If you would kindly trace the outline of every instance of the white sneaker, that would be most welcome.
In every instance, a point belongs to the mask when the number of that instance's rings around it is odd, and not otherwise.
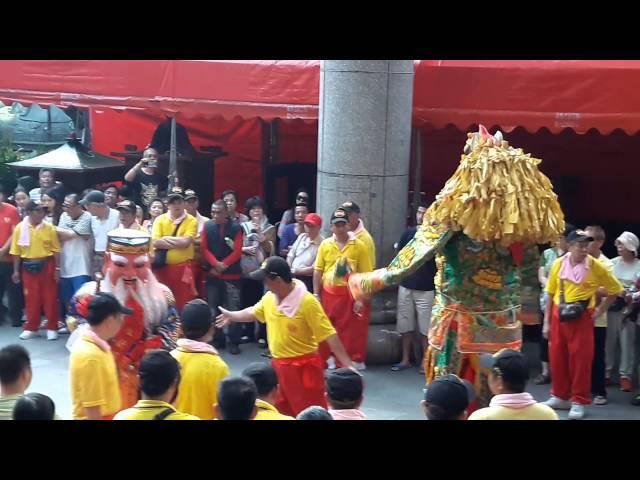
[[[551,396],[544,404],[554,409],[561,410],[568,410],[573,406],[569,400],[563,400],[555,396]]]
[[[334,358],[333,357],[329,357],[329,358],[327,361],[328,368],[329,370],[333,370],[336,369],[336,363]]]
[[[577,403],[573,403],[570,410],[568,415],[568,419],[573,420],[580,420],[584,418],[585,414],[585,409],[583,405]]]
[[[58,339],[58,332],[55,330],[47,330],[47,340],[53,341]]]
[[[357,370],[362,371],[366,370],[366,366],[364,362],[353,362],[353,364],[356,368]]]
[[[601,405],[605,405],[609,402],[608,401],[607,397],[601,396],[599,395],[594,397],[593,404],[601,406]]]
[[[20,334],[19,338],[22,340],[27,340],[39,337],[39,336],[38,332],[31,331],[27,330],[25,330]]]

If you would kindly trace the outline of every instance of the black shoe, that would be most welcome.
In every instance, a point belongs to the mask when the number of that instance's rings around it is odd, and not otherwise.
[[[267,358],[273,358],[269,351],[264,351],[266,352],[261,353],[261,356]]]
[[[259,347],[263,349],[267,348],[267,343],[265,339],[259,339],[258,342]]]
[[[18,322],[12,321],[11,326],[17,328],[24,326],[22,321],[16,321]]]
[[[640,406],[640,394],[637,394],[631,401],[631,405],[636,406]]]
[[[231,344],[228,350],[230,354],[235,355],[242,353],[238,345]]]

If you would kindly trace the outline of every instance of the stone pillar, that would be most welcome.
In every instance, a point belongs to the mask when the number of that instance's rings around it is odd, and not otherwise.
[[[412,103],[414,71],[413,61],[397,60],[350,60],[330,61],[321,62],[320,98],[318,150],[317,210],[324,220],[323,233],[329,234],[329,219],[335,208],[348,199],[355,201],[361,208],[361,215],[376,244],[377,267],[385,266],[395,255],[393,246],[405,228],[409,183]],[[389,289],[372,298],[367,363],[390,364],[400,360],[400,338],[392,333],[395,328],[395,290]]]
[[[324,60],[321,65],[318,153],[317,209],[324,221],[323,230],[327,235],[332,211],[349,198],[361,207],[363,221],[377,245],[377,267],[387,264],[394,256],[393,246],[404,230],[407,207],[410,157],[412,104],[414,69],[412,60]]]

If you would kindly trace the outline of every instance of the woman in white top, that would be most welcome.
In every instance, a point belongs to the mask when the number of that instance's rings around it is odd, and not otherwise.
[[[628,392],[632,390],[631,381],[634,361],[635,319],[626,319],[624,307],[626,303],[624,298],[615,303],[608,312],[606,364],[606,377],[609,383],[616,357],[618,342],[620,343],[620,364],[619,368],[620,382],[620,390]],[[633,288],[636,282],[640,277],[640,261],[637,257],[640,241],[637,236],[630,232],[623,232],[615,241],[619,256],[613,259],[613,272],[615,276],[623,285],[627,294]]]
[[[269,223],[266,213],[266,203],[259,197],[255,196],[247,199],[246,208],[250,220],[241,224],[244,236],[241,261],[242,277],[242,302],[244,308],[255,305],[262,297],[264,293],[263,283],[249,278],[250,273],[259,269],[264,260],[275,253],[276,227]],[[256,336],[254,329],[254,324],[244,323],[244,332],[242,342],[252,342]],[[266,326],[259,322],[257,335],[259,347],[267,348],[266,335]]]
[[[312,281],[315,262],[318,250],[323,238],[320,234],[322,223],[321,217],[315,213],[306,214],[304,221],[304,226],[305,232],[300,234],[294,243],[289,249],[287,257],[287,262],[291,268],[292,274],[297,278],[304,282],[309,292],[313,292],[313,283]]]

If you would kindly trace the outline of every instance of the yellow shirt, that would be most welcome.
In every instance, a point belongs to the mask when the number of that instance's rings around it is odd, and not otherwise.
[[[267,402],[259,399],[256,399],[256,406],[258,411],[254,420],[295,420],[293,417],[287,416],[280,413],[278,411],[274,406]]]
[[[375,269],[376,259],[376,251],[375,244],[371,235],[366,229],[362,229],[359,233],[356,234],[357,239],[363,242],[369,253],[370,260],[371,266],[371,270]]]
[[[219,383],[230,374],[229,367],[219,355],[208,353],[197,353],[182,351],[179,347],[171,352],[172,356],[178,361],[181,367],[181,379],[178,396],[176,402],[176,406],[179,411],[194,415],[203,420],[215,419],[214,406],[217,402],[217,396]]]
[[[468,420],[558,420],[558,416],[554,410],[543,404],[537,403],[526,407],[518,409],[501,406],[493,406],[477,410],[470,415]]]
[[[576,284],[568,280],[563,280],[565,301],[568,303],[589,300],[588,308],[593,308],[595,305],[595,294],[600,287],[604,287],[608,295],[614,295],[619,293],[623,290],[623,286],[607,268],[601,263],[592,257],[588,255],[588,273],[581,284]],[[560,282],[559,278],[560,268],[564,257],[556,260],[551,268],[547,285],[546,292],[553,296],[553,300],[554,304],[559,305],[560,301]]]
[[[290,358],[317,352],[318,344],[336,333],[335,330],[317,299],[307,291],[294,317],[290,318],[277,310],[277,301],[275,295],[271,292],[267,292],[253,308],[253,312],[259,321],[267,325],[268,342],[272,356],[277,359],[282,358]]]
[[[198,417],[177,411],[175,407],[165,402],[156,400],[139,400],[133,407],[119,412],[114,418],[114,420],[153,420],[155,416],[161,413],[167,409],[172,409],[173,413],[169,414],[164,420],[200,420]]]
[[[173,236],[175,226],[168,213],[160,215],[153,223],[152,232],[152,243],[165,236]],[[181,249],[169,249],[167,256],[167,265],[173,265],[178,264],[193,260],[194,256],[194,243],[192,242],[187,248]],[[178,237],[190,237],[195,241],[197,234],[197,220],[189,214],[186,214],[186,217],[180,226],[175,236]]]
[[[30,238],[30,245],[27,247],[19,246],[18,241],[20,237],[20,233],[24,224],[21,222],[16,226],[12,235],[10,254],[26,259],[49,257],[61,250],[60,244],[56,230],[54,226],[48,223],[43,221],[36,230],[29,222]]]
[[[323,285],[334,286],[346,286],[345,278],[336,278],[335,273],[336,267],[339,259],[346,258],[348,264],[352,272],[359,273],[369,272],[373,270],[373,265],[371,262],[370,252],[362,241],[356,238],[349,240],[346,244],[344,248],[340,250],[333,236],[324,240],[319,247],[314,269],[323,273],[322,278]]]
[[[72,409],[72,415],[74,419],[87,419],[85,408],[95,407],[99,406],[103,417],[115,414],[121,407],[121,397],[116,364],[113,354],[109,351],[104,351],[89,338],[81,336],[74,344],[70,359],[70,374]]]

